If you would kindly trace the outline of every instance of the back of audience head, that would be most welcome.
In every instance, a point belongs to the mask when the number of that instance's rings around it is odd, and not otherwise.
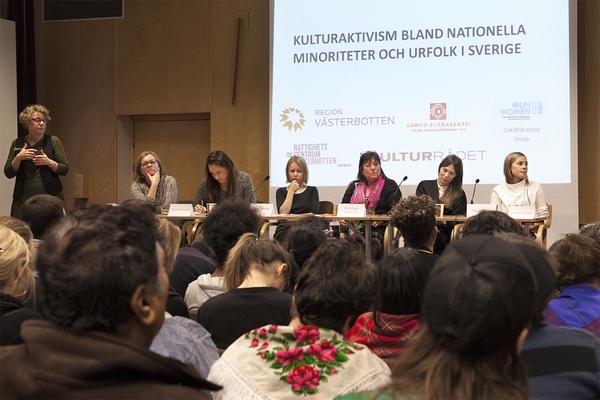
[[[400,230],[406,246],[416,248],[427,246],[435,239],[434,232],[436,228],[436,209],[435,202],[428,196],[411,196],[400,200],[393,208],[391,214],[391,224]]]
[[[323,245],[327,241],[327,237],[321,227],[313,224],[305,224],[294,227],[287,238],[286,248],[290,255],[291,269],[290,283],[293,287],[297,280],[297,276],[303,267],[305,263],[319,247]]]
[[[168,274],[173,270],[175,259],[181,243],[181,229],[166,219],[159,219],[157,232],[158,234],[158,240],[164,251],[165,255],[165,268]]]
[[[518,234],[522,236],[526,236],[523,228],[515,219],[500,211],[486,210],[468,218],[465,223],[461,233],[461,237],[484,234],[485,235],[491,235],[502,232],[508,233],[510,232]]]
[[[34,278],[31,263],[31,254],[27,244],[19,234],[6,226],[0,225],[0,291],[20,300],[23,300],[30,287],[34,285]]]
[[[579,233],[582,235],[590,237],[595,240],[600,246],[600,222],[593,222],[595,223],[590,223],[585,225],[581,228]]]
[[[269,239],[260,239],[255,233],[247,233],[242,235],[236,245],[231,249],[225,265],[224,276],[224,289],[227,291],[239,287],[250,274],[252,269],[255,269],[264,275],[272,278],[272,283],[274,283],[279,290],[283,290],[287,285],[289,281],[290,269],[288,266],[288,258],[287,254],[281,246],[273,240]]]
[[[535,298],[534,314],[532,322],[535,327],[542,325],[544,319],[542,313],[547,306],[548,302],[554,297],[556,284],[556,271],[558,271],[558,263],[556,259],[550,255],[548,251],[542,247],[532,238],[513,233],[499,233],[494,235],[516,246],[527,260],[531,267],[536,281],[537,287]]]
[[[416,249],[405,247],[396,250],[386,255],[379,264],[375,286],[375,296],[373,304],[374,320],[378,326],[378,313],[398,315],[416,314],[420,313],[423,293],[429,269],[427,264]]]
[[[46,318],[58,325],[82,331],[100,331],[125,337],[134,329],[142,329],[140,340],[148,346],[162,324],[168,288],[168,278],[163,268],[164,254],[157,242],[157,220],[153,212],[143,208],[121,206],[117,207],[94,206],[88,209],[76,209],[54,226],[39,249],[38,268],[42,285],[44,305]],[[143,306],[149,310],[143,314],[139,308]]]
[[[376,277],[376,268],[365,256],[363,249],[357,243],[328,241],[316,251],[313,255],[305,264],[301,272],[294,292],[293,313],[298,316],[302,324],[331,329],[343,334],[354,324],[359,315],[367,311],[372,303],[373,297],[373,289]]]
[[[244,233],[257,233],[260,226],[260,217],[256,210],[251,207],[246,201],[240,200],[233,201],[229,200],[221,203],[208,214],[202,226],[202,235],[195,240],[201,241],[209,247],[214,252],[216,261],[218,267],[223,265],[227,259],[230,250]]]
[[[51,195],[44,194],[40,194],[31,197],[25,201],[22,207],[22,220],[28,224],[33,234],[36,239],[41,239],[48,227],[49,227],[58,220],[66,215],[64,203],[61,199]]]
[[[0,225],[8,228],[12,230],[22,237],[28,246],[31,254],[33,258],[35,258],[34,237],[32,232],[28,225],[23,221],[13,217],[4,216],[0,216]]]
[[[584,284],[600,285],[600,247],[595,240],[589,237],[577,234],[570,234],[555,242],[549,249],[549,253],[556,258],[558,264],[557,285],[561,290],[569,286]]]
[[[409,349],[398,362],[394,371],[392,387],[402,394],[413,394],[420,398],[527,398],[527,382],[524,368],[518,356],[533,313],[536,284],[531,268],[526,259],[514,245],[492,236],[478,235],[459,240],[447,247],[429,275],[423,297],[422,319],[423,323],[421,330]]]

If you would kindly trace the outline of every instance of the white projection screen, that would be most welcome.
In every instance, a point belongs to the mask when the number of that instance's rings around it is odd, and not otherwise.
[[[420,180],[435,179],[440,160],[452,152],[462,158],[464,166],[463,187],[470,201],[475,180],[480,179],[474,198],[474,203],[488,203],[494,186],[504,181],[503,161],[508,152],[519,151],[527,155],[529,163],[529,179],[542,184],[549,204],[553,204],[553,225],[549,232],[549,243],[578,228],[576,100],[576,2],[567,0],[456,0],[432,1],[376,0],[339,0],[300,1],[272,0],[271,12],[270,202],[275,203],[275,189],[286,185],[285,164],[291,155],[301,155],[307,160],[310,174],[309,184],[318,187],[321,199],[339,203],[346,185],[357,176],[359,155],[368,149],[380,153],[385,174],[398,182],[407,177],[401,188],[404,197],[414,194]]]

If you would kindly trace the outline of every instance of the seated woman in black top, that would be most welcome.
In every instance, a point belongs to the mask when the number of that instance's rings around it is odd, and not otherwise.
[[[287,325],[290,323],[291,294],[282,292],[288,283],[290,272],[287,261],[287,254],[274,240],[262,239],[251,233],[245,233],[231,250],[225,265],[224,276],[224,293],[208,299],[198,310],[197,321],[211,333],[213,341],[219,349],[224,349],[245,333],[251,330],[268,324]]]
[[[309,173],[306,161],[301,156],[292,156],[288,161],[286,165],[286,178],[288,183],[290,183],[287,187],[279,188],[276,192],[276,198],[277,210],[279,214],[301,214],[310,213],[317,214],[319,211],[319,194],[316,187],[307,186]],[[282,232],[290,226],[290,223],[280,223],[275,231],[274,238],[278,240]]]
[[[357,180],[351,182],[344,193],[341,203],[365,204],[367,215],[379,215],[389,213],[392,207],[403,196],[396,182],[386,176],[381,167],[381,162],[378,153],[374,151],[368,151],[361,154],[359,162]],[[383,238],[386,227],[384,223],[372,222],[372,254],[375,258],[382,249]],[[356,227],[361,231],[361,226]]]
[[[457,155],[449,155],[440,162],[438,169],[438,178],[435,180],[429,180],[420,182],[416,190],[416,195],[427,195],[433,199],[437,204],[441,203],[444,204],[444,215],[465,215],[467,206],[466,194],[462,188],[463,174],[463,166],[462,161]],[[441,223],[437,225],[439,232],[435,244],[435,253],[440,254],[450,239],[451,232],[453,227],[451,223],[445,224]]]

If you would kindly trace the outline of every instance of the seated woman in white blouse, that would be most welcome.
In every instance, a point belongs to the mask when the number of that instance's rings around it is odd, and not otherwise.
[[[527,157],[522,153],[518,152],[514,152],[507,155],[504,162],[504,172],[506,183],[500,184],[495,187],[492,192],[490,202],[492,204],[498,205],[498,210],[507,213],[511,205],[524,205],[535,206],[539,218],[547,218],[549,214],[545,196],[542,188],[539,183],[529,181],[528,176],[528,164]],[[530,229],[535,229],[539,224],[531,225]]]

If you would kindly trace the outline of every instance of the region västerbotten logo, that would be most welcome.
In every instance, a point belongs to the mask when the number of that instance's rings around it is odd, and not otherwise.
[[[295,108],[287,108],[280,113],[281,118],[280,122],[283,122],[283,127],[287,127],[290,132],[293,128],[295,132],[298,130],[302,130],[302,128],[305,124],[305,118],[303,114],[299,109]]]
[[[430,103],[430,120],[446,120],[446,103]]]

